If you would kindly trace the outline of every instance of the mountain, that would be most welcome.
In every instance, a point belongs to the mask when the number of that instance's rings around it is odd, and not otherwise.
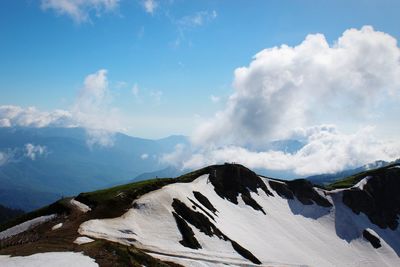
[[[400,211],[400,164],[396,163],[377,169],[367,171],[348,177],[326,187],[316,187],[306,179],[287,181],[260,176],[243,166],[235,164],[214,165],[174,178],[148,180],[81,194],[74,198],[64,198],[49,206],[28,214],[0,227],[0,254],[23,257],[0,257],[0,265],[22,264],[29,265],[33,261],[60,266],[171,266],[400,266],[400,232],[398,222]],[[65,264],[58,264],[61,258]]]
[[[50,203],[63,196],[73,195],[83,191],[88,191],[123,183],[131,180],[141,173],[153,171],[168,167],[159,161],[159,155],[173,151],[176,144],[188,142],[185,136],[173,136],[157,140],[137,138],[118,133],[113,136],[113,145],[108,147],[95,145],[89,146],[87,142],[88,137],[85,130],[81,128],[0,128],[0,203],[10,207],[26,210],[31,210]]]
[[[350,169],[330,174],[324,174],[314,175],[306,178],[315,184],[322,185],[327,185],[346,177],[362,172],[387,166],[388,165],[392,163],[385,161],[380,160],[352,169]]]

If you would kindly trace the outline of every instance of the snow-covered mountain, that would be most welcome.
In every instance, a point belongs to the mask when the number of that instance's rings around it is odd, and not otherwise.
[[[24,256],[33,254],[42,257],[49,256],[49,251],[82,252],[73,257],[91,257],[101,266],[221,266],[400,266],[400,231],[398,225],[398,217],[400,213],[400,164],[394,164],[378,169],[352,176],[330,186],[329,190],[315,187],[307,180],[283,181],[258,175],[243,166],[235,164],[210,166],[174,179],[160,179],[135,183],[94,192],[81,194],[74,199],[63,199],[49,207],[27,215],[22,219],[2,227],[0,254]],[[0,257],[0,264],[19,260],[12,257]]]

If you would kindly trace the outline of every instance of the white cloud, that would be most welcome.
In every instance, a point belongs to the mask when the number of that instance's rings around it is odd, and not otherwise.
[[[400,51],[395,38],[382,32],[376,31],[371,26],[366,26],[359,30],[353,29],[346,30],[343,34],[333,45],[329,45],[322,34],[311,34],[299,45],[292,47],[286,45],[264,49],[255,56],[249,66],[236,69],[233,82],[234,92],[229,98],[224,109],[216,113],[214,117],[203,122],[192,134],[192,146],[184,147],[180,146],[172,153],[163,156],[162,160],[178,166],[183,169],[192,169],[211,164],[227,162],[237,162],[253,168],[291,171],[299,175],[308,175],[320,173],[330,173],[354,167],[380,159],[389,161],[400,157],[400,144],[388,141],[384,141],[374,137],[375,128],[361,125],[368,125],[368,118],[378,110],[385,116],[384,107],[390,101],[398,103],[400,88]],[[293,153],[261,149],[270,141],[288,138],[299,140],[305,143],[304,147]],[[347,123],[360,129],[352,134],[340,132],[336,125],[340,126]],[[320,125],[328,122],[332,125]],[[307,125],[319,125],[311,127]]]
[[[110,107],[111,97],[109,92],[107,74],[107,70],[101,69],[96,72],[87,76],[84,81],[83,86],[71,110],[72,115],[79,125],[86,128],[88,136],[88,144],[91,146],[97,144],[103,146],[113,146],[113,136],[115,131],[122,130],[120,119],[120,116],[117,109]]]
[[[11,127],[15,126],[26,127],[44,127],[48,126],[53,127],[71,127],[76,126],[73,120],[72,115],[69,111],[61,110],[55,110],[52,112],[46,112],[40,111],[34,107],[23,108],[18,106],[10,105],[4,105],[0,107],[0,127]]]
[[[218,103],[220,101],[220,97],[212,95],[211,94],[210,98],[213,103]]]
[[[34,160],[38,157],[41,156],[46,155],[47,151],[47,150],[46,146],[36,145],[30,144],[32,143],[28,143],[26,144],[25,145],[25,151],[24,155],[32,160]]]
[[[225,109],[219,112],[211,119],[205,122],[194,132],[193,141],[197,145],[213,144],[256,145],[272,139],[281,138],[295,128],[319,123],[343,121],[360,122],[370,114],[387,98],[399,93],[400,83],[400,51],[395,38],[382,32],[376,31],[371,26],[364,26],[361,30],[353,29],[346,30],[343,34],[331,47],[322,34],[309,34],[302,43],[294,47],[283,45],[279,47],[267,48],[256,54],[249,66],[236,69],[233,84],[235,91],[229,98]]]
[[[114,141],[113,136],[116,131],[123,131],[121,120],[121,116],[118,110],[111,106],[112,98],[108,88],[107,70],[102,69],[87,76],[84,80],[83,85],[75,101],[70,110],[55,110],[51,112],[41,111],[34,107],[23,108],[18,106],[8,105],[0,106],[0,127],[81,127],[85,128],[88,136],[88,145],[112,146]]]
[[[144,0],[142,3],[144,8],[147,13],[152,14],[153,14],[155,10],[158,6],[158,5],[157,1],[153,0]]]
[[[190,44],[192,43],[186,39],[186,34],[187,32],[196,28],[201,27],[209,23],[217,18],[217,12],[214,10],[211,11],[200,11],[190,15],[185,16],[177,20],[173,18],[171,18],[172,22],[177,26],[178,35],[176,39],[172,44],[174,47],[178,47],[185,41],[186,41]]]
[[[305,146],[295,153],[286,153],[282,151],[253,151],[237,145],[231,145],[212,148],[209,147],[193,150],[193,147],[186,147],[182,145],[177,146],[174,152],[167,154],[162,157],[162,161],[169,164],[174,165],[182,169],[194,169],[212,164],[228,162],[234,162],[243,164],[248,167],[253,168],[283,171],[291,171],[298,175],[310,175],[322,173],[332,173],[346,169],[360,166],[374,161],[380,159],[389,161],[400,157],[400,143],[396,143],[380,141],[373,137],[373,129],[369,127],[364,128],[354,134],[344,134],[339,132],[333,125],[307,128],[302,130],[303,136],[307,143]]]
[[[146,153],[145,153],[140,156],[142,160],[144,160],[148,159],[149,155]]]
[[[90,14],[94,12],[96,16],[100,16],[104,13],[113,11],[117,9],[119,5],[119,0],[41,0],[41,8],[44,10],[48,10],[50,9],[61,15],[67,15],[71,17],[75,22],[80,23],[90,21]]]

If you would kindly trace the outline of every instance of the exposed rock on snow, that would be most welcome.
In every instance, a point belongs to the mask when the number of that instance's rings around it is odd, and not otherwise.
[[[333,205],[329,201],[318,193],[314,188],[312,184],[308,180],[302,179],[296,180],[283,182],[285,183],[272,180],[269,180],[269,184],[273,190],[277,192],[280,196],[289,199],[294,199],[294,195],[303,205],[311,205],[315,203],[320,206],[326,207],[330,207]]]
[[[15,226],[8,229],[4,231],[0,232],[0,239],[4,239],[18,234],[26,231],[38,225],[46,222],[56,217],[56,215],[46,215],[48,216],[44,216],[38,217]]]
[[[400,213],[400,196],[399,192],[400,186],[400,180],[397,174],[393,172],[389,169],[386,174],[381,176],[377,174],[378,175],[361,180],[363,184],[362,187],[354,187],[348,190],[343,190],[343,202],[357,214],[361,212],[367,215],[372,222],[382,228],[386,228],[388,227],[393,230],[398,229],[398,216]]]
[[[381,246],[380,239],[370,232],[372,230],[368,230],[366,228],[363,232],[363,237],[369,241],[374,248],[380,248]]]
[[[73,266],[86,267],[95,267],[99,265],[93,259],[80,253],[72,252],[49,252],[47,253],[42,253],[34,254],[29,256],[21,257],[22,256],[14,257],[0,255],[0,266],[25,267],[55,267],[53,266],[62,267],[69,267]]]

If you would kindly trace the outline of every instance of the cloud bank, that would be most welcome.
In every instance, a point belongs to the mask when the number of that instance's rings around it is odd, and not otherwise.
[[[350,168],[354,168],[374,161],[378,159],[389,161],[400,157],[400,144],[398,143],[380,141],[373,136],[373,128],[369,127],[364,128],[353,134],[345,134],[340,132],[332,125],[327,125],[302,129],[302,132],[307,134],[302,136],[307,144],[295,153],[286,153],[283,151],[275,151],[271,150],[263,151],[255,151],[242,146],[234,145],[228,145],[219,147],[199,149],[182,145],[178,145],[173,153],[165,154],[161,160],[165,163],[173,165],[181,169],[195,169],[212,164],[228,162],[234,162],[242,164],[251,168],[264,169],[278,171],[290,171],[297,175],[302,176],[324,173],[332,173],[344,170]]]
[[[98,17],[105,13],[113,11],[117,9],[119,5],[119,0],[41,0],[41,8],[44,10],[52,10],[60,15],[66,15],[70,17],[77,23],[81,23],[90,21],[91,15],[93,13]]]
[[[8,105],[0,106],[0,127],[81,127],[85,128],[88,137],[87,142],[89,146],[97,145],[104,146],[113,146],[113,136],[116,131],[123,131],[119,110],[111,106],[112,98],[109,88],[109,83],[107,77],[107,70],[101,69],[96,72],[88,75],[84,80],[83,84],[76,98],[74,103],[69,110],[55,110],[51,112],[41,111],[34,107],[23,108],[18,106]]]

